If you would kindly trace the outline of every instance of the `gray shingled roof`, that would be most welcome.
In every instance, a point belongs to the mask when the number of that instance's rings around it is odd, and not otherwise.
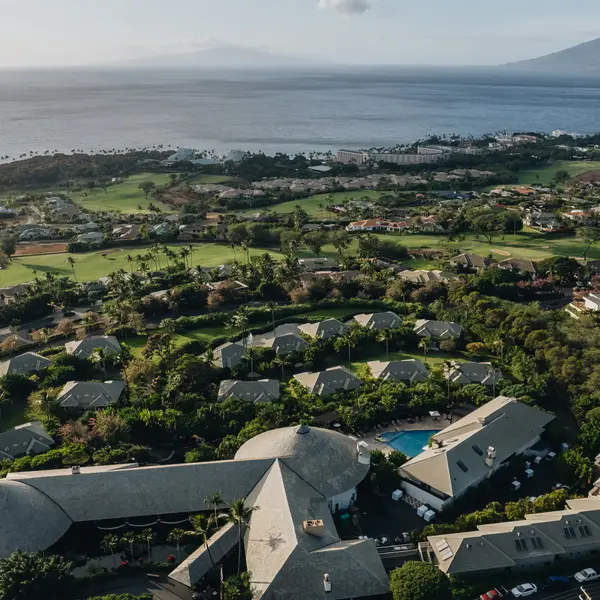
[[[93,336],[79,341],[66,342],[65,346],[67,353],[86,358],[92,356],[97,349],[103,349],[107,355],[113,355],[118,354],[122,351],[120,345],[116,337],[112,336]]]
[[[500,464],[516,453],[535,443],[547,424],[555,417],[550,414],[519,402],[514,398],[500,396],[456,422],[432,437],[432,446],[406,463],[401,468],[401,472],[413,480],[422,482],[451,497],[456,496],[480,481],[488,475],[490,468],[486,463],[486,454],[489,446],[496,450],[495,464]]]
[[[336,366],[317,373],[306,372],[294,375],[294,379],[310,391],[320,396],[327,396],[338,392],[352,390],[360,388],[362,384],[361,380],[345,367],[341,366]]]
[[[338,320],[331,318],[333,319],[328,319],[315,323],[309,323],[298,326],[301,332],[310,337],[320,339],[328,339],[337,336],[344,335],[349,329],[345,324]]]
[[[218,401],[221,402],[233,397],[255,403],[260,402],[268,402],[279,399],[280,393],[280,384],[278,380],[270,379],[254,381],[225,380],[221,382],[218,394]]]
[[[415,359],[409,359],[398,361],[372,361],[367,363],[374,378],[389,381],[402,382],[400,381],[419,382],[426,381],[429,376],[429,371],[422,361]]]
[[[213,352],[214,356],[214,360],[213,363],[220,368],[233,368],[243,361],[244,351],[244,347],[240,344],[228,342],[215,348]]]
[[[566,510],[526,515],[524,520],[478,526],[478,531],[446,535],[432,536],[428,538],[439,566],[444,572],[457,575],[480,572],[507,567],[526,566],[531,560],[553,562],[555,558],[574,552],[581,553],[600,550],[600,498],[582,498],[568,501]],[[572,530],[568,538],[565,534],[565,527]]]
[[[450,261],[451,263],[458,264],[471,268],[487,268],[490,264],[490,260],[482,257],[478,255],[468,253],[464,253],[453,257]]]
[[[402,323],[402,319],[396,314],[390,311],[384,312],[354,315],[354,320],[363,327],[373,330],[396,328],[400,327]]]
[[[67,383],[61,391],[58,397],[61,406],[66,408],[81,409],[85,410],[92,409],[104,408],[118,401],[125,387],[125,381],[115,381],[95,382],[78,382],[72,381]]]
[[[277,355],[285,355],[303,350],[309,346],[308,342],[297,334],[293,333],[286,333],[273,336],[272,332],[261,336],[254,336],[249,340],[249,344],[254,347],[270,348],[274,350]]]
[[[444,376],[452,382],[459,384],[479,384],[492,386],[499,383],[503,376],[501,371],[493,367],[491,363],[461,362],[452,361],[452,365],[449,370],[444,366]]]
[[[429,337],[433,339],[457,339],[462,333],[462,328],[458,323],[430,320],[420,319],[416,321],[414,330],[417,335],[421,337]]]
[[[10,459],[27,454],[31,455],[47,451],[55,444],[54,440],[47,432],[41,422],[37,421],[33,421],[16,427],[7,431],[0,433],[0,459]]]
[[[50,360],[40,355],[33,352],[26,352],[0,363],[0,377],[10,373],[24,374],[27,375],[34,372],[37,372],[47,367],[51,364]]]
[[[332,431],[314,427],[287,427],[262,433],[246,442],[237,452],[236,459],[279,458],[314,488],[328,498],[355,487],[367,474],[369,466],[358,462],[357,445],[356,439]]]

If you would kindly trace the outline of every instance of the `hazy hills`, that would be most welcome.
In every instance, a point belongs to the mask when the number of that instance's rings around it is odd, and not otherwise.
[[[317,66],[322,64],[303,57],[275,54],[264,49],[234,45],[216,41],[204,48],[190,52],[174,54],[167,54],[144,58],[133,59],[119,62],[117,66],[134,67],[179,68],[265,68],[288,67],[306,67]]]
[[[596,72],[600,73],[600,38],[598,38],[558,52],[550,54],[537,58],[513,63],[509,63],[503,66],[515,69],[550,72]]]

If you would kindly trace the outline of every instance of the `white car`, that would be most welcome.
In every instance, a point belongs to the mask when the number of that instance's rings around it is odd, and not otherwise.
[[[580,571],[574,575],[575,578],[578,583],[583,583],[595,580],[600,578],[600,576],[594,569],[588,568]]]
[[[516,598],[522,598],[530,596],[537,593],[537,586],[533,584],[529,583],[525,583],[517,586],[511,590],[512,595]]]

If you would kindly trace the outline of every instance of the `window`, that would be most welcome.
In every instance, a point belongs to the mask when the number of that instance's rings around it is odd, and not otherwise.
[[[527,542],[525,539],[515,539],[515,544],[517,551],[528,551]]]
[[[468,472],[468,467],[461,461],[457,461],[457,465],[464,473]]]
[[[544,547],[543,544],[541,537],[534,537],[530,539],[533,549],[541,549]]]
[[[478,446],[477,445],[473,445],[472,448],[475,452],[477,454],[482,457],[483,453],[482,449]]]
[[[568,539],[576,539],[576,534],[573,527],[566,527],[562,529],[567,540]]]
[[[578,527],[581,538],[582,537],[591,537],[592,534],[590,529],[588,525],[581,525]]]

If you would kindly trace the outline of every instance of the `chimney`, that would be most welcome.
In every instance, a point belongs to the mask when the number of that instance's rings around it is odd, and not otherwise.
[[[332,585],[329,578],[329,574],[324,574],[324,582],[323,580],[325,594],[326,593],[330,593],[332,590]]]
[[[489,446],[487,450],[487,453],[485,461],[486,465],[490,468],[492,468],[495,462],[496,455],[496,451],[494,447],[490,446]]]
[[[316,537],[323,538],[325,535],[324,525],[323,521],[319,519],[320,520],[309,520],[303,521],[303,528],[305,532]]]
[[[71,471],[72,475],[78,475],[81,473],[79,465],[75,465],[71,467]]]
[[[370,465],[370,460],[371,456],[368,448],[368,444],[364,441],[359,441],[357,444],[357,452],[358,462],[361,464]]]

